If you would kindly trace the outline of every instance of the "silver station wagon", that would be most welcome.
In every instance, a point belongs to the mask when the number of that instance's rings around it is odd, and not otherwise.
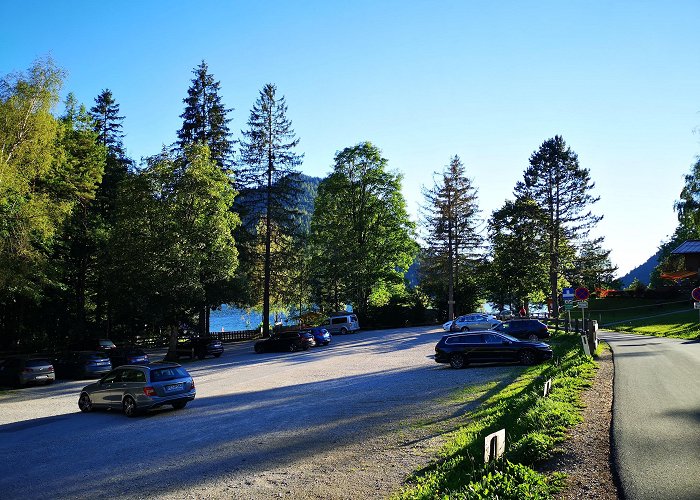
[[[194,380],[184,368],[176,363],[164,363],[144,365],[127,365],[116,368],[108,373],[98,381],[83,388],[79,398],[78,405],[81,411],[88,412],[98,408],[115,409],[121,409],[125,415],[131,417],[150,409],[165,405],[169,405],[176,409],[183,409],[187,403],[195,398],[196,393]]]

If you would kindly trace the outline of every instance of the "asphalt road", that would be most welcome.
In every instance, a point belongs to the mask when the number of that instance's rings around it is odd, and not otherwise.
[[[638,335],[600,332],[599,337],[608,342],[613,350],[615,369],[612,437],[614,455],[623,492],[626,499],[700,499],[700,341],[688,341]]]
[[[254,354],[251,343],[226,345],[223,357],[183,363],[196,380],[197,398],[183,410],[162,409],[131,420],[118,412],[100,411],[82,415],[76,406],[80,388],[90,381],[62,381],[50,386],[0,392],[0,497],[4,499],[58,498],[229,497],[264,498],[272,491],[259,484],[261,477],[289,470],[281,485],[293,492],[293,478],[302,466],[310,488],[324,482],[352,488],[356,464],[332,463],[343,460],[339,450],[351,447],[362,450],[368,438],[401,431],[406,421],[434,411],[459,412],[464,408],[451,408],[446,397],[459,387],[493,381],[508,383],[521,369],[516,366],[490,366],[453,370],[430,359],[442,331],[433,327],[363,332],[334,338],[331,345],[303,352]],[[317,498],[328,498],[322,489],[313,494]],[[350,488],[337,496],[354,497]]]

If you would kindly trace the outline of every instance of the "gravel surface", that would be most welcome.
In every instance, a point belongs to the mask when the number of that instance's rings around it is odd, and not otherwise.
[[[408,475],[429,462],[442,441],[440,435],[470,408],[449,398],[456,388],[495,381],[506,385],[523,369],[518,366],[486,366],[457,370],[435,363],[431,357],[442,330],[437,328],[410,328],[368,332],[334,337],[332,345],[295,353],[254,354],[250,343],[227,346],[222,358],[183,363],[197,381],[197,399],[184,410],[163,409],[131,420],[116,412],[79,413],[76,408],[79,391],[88,381],[59,382],[53,385],[0,393],[0,456],[13,458],[0,462],[0,495],[3,499],[60,498],[311,498],[335,499],[385,498],[399,489]]]
[[[386,498],[401,488],[410,473],[430,463],[443,441],[442,434],[457,427],[475,403],[465,406],[448,397],[456,388],[495,381],[506,385],[522,371],[519,366],[487,366],[456,370],[435,363],[430,357],[442,331],[434,327],[367,332],[335,338],[331,346],[298,353],[254,355],[251,344],[228,345],[223,358],[183,363],[197,381],[198,398],[183,411],[162,410],[131,420],[116,412],[78,413],[76,405],[78,392],[88,381],[59,382],[54,385],[0,393],[0,455],[13,459],[0,461],[0,496],[4,498],[152,498],[329,499]],[[573,429],[558,455],[542,469],[564,471],[570,476],[561,498],[617,498],[610,470],[609,438],[613,369],[609,350],[600,360],[594,387],[585,393],[585,422]]]

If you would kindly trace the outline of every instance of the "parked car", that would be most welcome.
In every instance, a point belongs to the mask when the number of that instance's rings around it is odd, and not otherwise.
[[[435,361],[439,363],[448,363],[454,368],[462,368],[471,363],[512,362],[519,362],[526,365],[534,364],[552,358],[553,354],[551,347],[546,343],[519,340],[514,337],[501,333],[482,331],[481,332],[444,335],[435,347]]]
[[[194,336],[190,337],[179,338],[176,351],[177,356],[188,356],[192,358],[196,357],[201,360],[210,355],[216,358],[220,357],[224,351],[223,345],[221,341],[215,338],[207,336]]]
[[[135,346],[122,346],[112,349],[107,353],[114,368],[122,365],[131,365],[148,364],[150,361],[148,354],[140,348]]]
[[[470,314],[461,316],[452,321],[449,321],[443,324],[443,329],[447,331],[459,331],[482,330],[489,330],[501,322],[494,317],[495,316],[479,313]]]
[[[17,356],[7,358],[0,363],[0,384],[19,387],[23,387],[32,384],[52,384],[55,380],[55,374],[54,367],[50,360],[43,358],[38,358]]]
[[[514,315],[510,309],[503,309],[505,310],[498,311],[494,316],[497,320],[504,321],[509,320],[514,318]]]
[[[315,346],[315,342],[313,334],[308,331],[288,331],[273,334],[269,338],[261,340],[255,343],[254,348],[255,352],[259,353],[275,351],[283,351],[294,352],[298,350],[307,350],[311,347]]]
[[[112,349],[116,348],[116,346],[112,340],[108,339],[88,338],[89,339],[84,339],[71,343],[68,349],[75,351],[108,351]]]
[[[344,334],[356,332],[360,329],[359,321],[356,315],[352,313],[336,313],[327,318],[320,326],[328,330],[332,334]]]
[[[108,372],[112,369],[112,364],[106,352],[94,351],[66,351],[58,355],[54,361],[54,365],[58,378],[96,378],[100,377]]]
[[[184,368],[176,363],[169,363],[160,362],[147,365],[122,366],[111,371],[98,381],[83,388],[79,396],[78,405],[82,412],[88,412],[98,408],[121,409],[129,418],[147,410],[165,405],[169,405],[176,409],[182,409],[195,398],[196,392],[194,380]]]
[[[549,338],[550,334],[547,325],[535,319],[513,319],[515,320],[506,321],[494,327],[493,330],[497,332],[506,334],[521,339],[537,340],[542,339]]]
[[[332,337],[330,333],[326,328],[322,327],[313,327],[308,330],[313,336],[315,341],[315,345],[318,346],[324,345],[325,346],[330,344]]]

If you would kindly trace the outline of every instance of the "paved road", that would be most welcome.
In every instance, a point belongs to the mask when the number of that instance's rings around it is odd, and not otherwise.
[[[623,491],[627,499],[700,499],[700,341],[688,341],[630,334],[600,332],[600,337],[608,342],[613,350],[615,370],[612,437],[616,462]]]
[[[18,498],[225,497],[268,498],[278,492],[296,498],[294,477],[309,478],[299,486],[313,492],[314,498],[351,497],[353,481],[360,470],[382,464],[375,458],[359,468],[355,455],[342,454],[343,449],[361,450],[383,433],[402,432],[406,421],[436,410],[457,413],[464,410],[445,398],[457,387],[494,381],[506,383],[518,374],[520,367],[496,366],[453,370],[430,359],[441,331],[434,328],[409,328],[335,336],[331,345],[304,352],[253,354],[251,343],[228,345],[222,358],[183,363],[197,381],[197,398],[181,412],[166,408],[132,420],[116,412],[80,413],[77,408],[77,394],[86,381],[59,382],[52,386],[0,392],[0,499]],[[322,483],[341,490],[312,490]],[[379,472],[378,482],[390,477],[393,471]],[[398,483],[383,488],[396,488]]]

